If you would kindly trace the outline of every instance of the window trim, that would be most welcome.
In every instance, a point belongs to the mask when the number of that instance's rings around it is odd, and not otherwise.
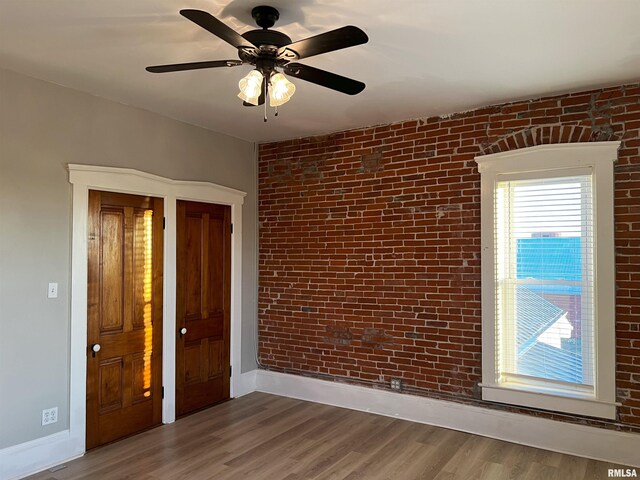
[[[482,335],[482,400],[611,419],[616,419],[615,384],[615,266],[614,239],[614,189],[613,164],[617,159],[617,152],[621,142],[617,141],[604,142],[542,145],[504,152],[475,157],[481,177],[481,227]],[[564,175],[567,170],[589,168],[592,173],[594,232],[594,304],[595,378],[593,395],[566,392],[551,386],[533,386],[511,383],[499,383],[496,370],[495,315],[494,207],[496,182],[500,176],[513,175],[541,178]]]

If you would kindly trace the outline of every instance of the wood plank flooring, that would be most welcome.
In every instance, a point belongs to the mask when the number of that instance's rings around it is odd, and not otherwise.
[[[69,462],[65,468],[54,472],[45,471],[28,478],[36,480],[119,479],[153,480],[164,479],[269,480],[388,479],[481,480],[518,479],[528,480],[607,479],[607,469],[625,467],[547,451],[441,428],[360,412],[260,393],[253,393],[130,438],[90,451],[82,458]]]

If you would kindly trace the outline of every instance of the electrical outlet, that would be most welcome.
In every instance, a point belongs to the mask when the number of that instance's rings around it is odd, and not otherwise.
[[[398,378],[392,378],[390,383],[391,389],[396,390],[401,390],[402,388],[402,379]]]
[[[55,407],[51,408],[42,410],[42,426],[54,423],[56,423],[58,419],[58,407]]]

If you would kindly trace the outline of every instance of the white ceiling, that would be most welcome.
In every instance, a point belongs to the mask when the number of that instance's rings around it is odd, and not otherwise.
[[[640,80],[640,0],[230,0],[0,0],[0,66],[25,74],[251,141],[279,140],[401,120],[462,111],[489,104]],[[180,8],[204,9],[241,33],[256,27],[250,15],[251,7],[265,3],[280,9],[280,21],[275,25],[295,41],[346,25],[357,25],[370,36],[368,44],[309,58],[304,63],[363,81],[367,86],[363,93],[351,97],[294,78],[297,90],[291,101],[280,109],[280,115],[263,124],[261,108],[243,108],[237,96],[237,81],[250,70],[250,66],[158,74],[147,73],[144,69],[148,65],[237,58],[236,49],[179,15]]]

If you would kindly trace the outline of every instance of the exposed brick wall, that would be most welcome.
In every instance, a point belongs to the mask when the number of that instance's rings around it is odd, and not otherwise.
[[[480,400],[478,384],[481,378],[480,229],[480,178],[474,159],[476,155],[550,143],[622,140],[615,176],[616,265],[617,269],[617,396],[622,405],[617,422],[595,421],[522,409],[516,411],[624,429],[640,428],[640,84],[636,84],[489,107],[450,116],[413,120],[260,146],[259,185],[260,250],[259,353],[263,367],[387,388],[390,377],[401,377],[410,393],[500,408]]]

